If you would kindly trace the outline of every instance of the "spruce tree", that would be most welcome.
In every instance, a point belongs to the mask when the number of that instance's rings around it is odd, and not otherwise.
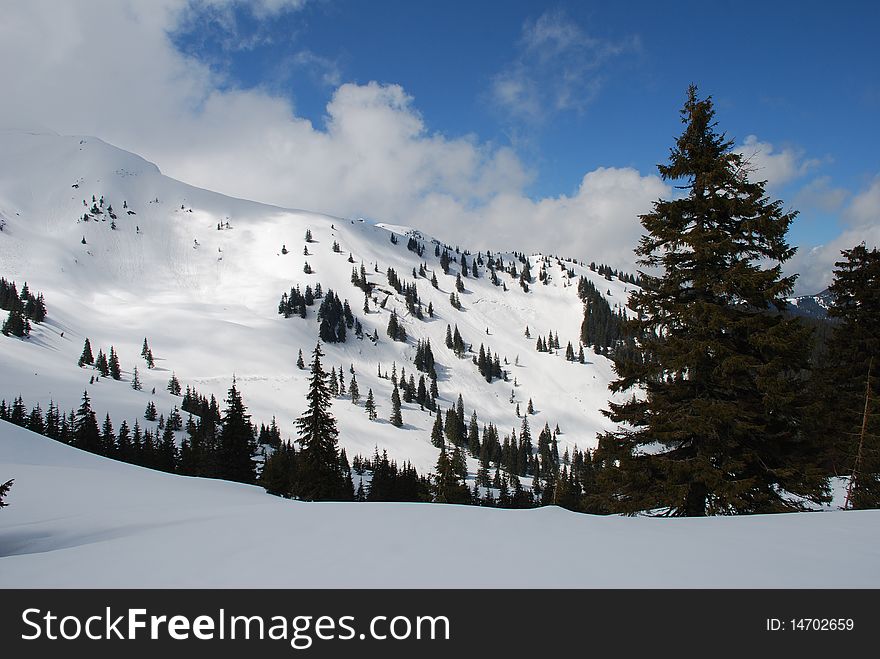
[[[310,369],[309,390],[306,397],[308,405],[303,415],[296,420],[299,436],[297,440],[301,447],[298,457],[298,469],[295,495],[304,500],[341,500],[345,498],[345,479],[340,468],[337,447],[337,438],[338,432],[335,419],[330,412],[332,400],[327,376],[322,367],[320,359],[323,355],[318,342],[313,352],[313,358]]]
[[[254,483],[256,475],[254,460],[256,449],[253,427],[234,378],[226,399],[226,406],[221,418],[222,427],[218,439],[218,459],[219,467],[218,478],[245,483]]]
[[[802,409],[797,378],[807,364],[809,332],[800,322],[773,311],[784,309],[796,278],[782,276],[781,267],[796,251],[786,243],[785,234],[796,213],[784,212],[782,202],[767,199],[764,182],[749,182],[743,158],[732,151],[733,142],[717,132],[711,98],[700,99],[693,85],[681,113],[685,129],[673,148],[669,164],[658,167],[663,180],[676,181],[688,195],[677,199],[656,201],[652,212],[640,217],[645,233],[636,250],[640,264],[658,275],[642,274],[643,288],[632,293],[629,303],[637,318],[625,322],[627,331],[639,337],[639,353],[616,362],[617,379],[609,387],[615,393],[641,388],[645,394],[622,403],[610,403],[607,415],[624,429],[599,441],[620,458],[615,498],[622,511],[659,510],[672,515],[699,516],[710,514],[753,513],[801,509],[785,492],[819,502],[826,498],[825,484],[815,469],[816,452],[802,431]]]
[[[142,384],[140,380],[138,371],[137,366],[134,366],[131,385],[133,389],[138,391],[142,390]]]
[[[303,350],[299,349],[298,355],[296,363],[297,368],[301,370],[305,370],[305,366],[302,351]]]

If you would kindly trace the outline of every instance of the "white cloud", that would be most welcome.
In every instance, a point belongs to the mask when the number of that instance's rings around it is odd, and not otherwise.
[[[523,27],[517,58],[492,78],[489,97],[502,111],[515,119],[536,122],[545,120],[556,112],[568,110],[583,111],[599,92],[603,81],[602,65],[612,58],[623,54],[637,51],[640,46],[638,38],[630,37],[616,41],[596,38],[589,35],[561,11],[550,11],[543,14],[535,21],[526,22]]]
[[[806,209],[817,209],[824,212],[834,212],[841,208],[849,195],[849,191],[844,188],[835,187],[831,186],[831,177],[823,176],[815,179],[803,186],[795,195],[793,199],[794,206],[802,211]]]
[[[826,244],[808,250],[800,249],[793,259],[788,270],[800,273],[797,289],[798,294],[808,294],[821,291],[831,283],[834,263],[840,259],[842,250],[851,248],[864,241],[868,248],[880,247],[880,174],[877,174],[867,187],[857,194],[844,209],[841,216],[846,225],[842,233]]]
[[[807,159],[803,151],[792,147],[786,147],[778,151],[773,144],[761,141],[754,135],[748,135],[741,146],[737,147],[735,151],[743,156],[751,173],[751,178],[755,180],[767,180],[769,189],[778,188],[793,180],[804,176],[821,164],[821,160],[813,158]]]
[[[409,95],[399,85],[343,84],[336,88],[329,103],[323,129],[297,115],[290,101],[263,89],[237,89],[210,67],[177,51],[170,38],[191,7],[182,0],[102,0],[78,4],[34,1],[6,7],[0,27],[0,59],[17,64],[0,68],[0,87],[13,103],[0,103],[0,125],[44,125],[66,134],[93,134],[154,161],[169,175],[200,186],[251,199],[348,216],[358,214],[386,221],[417,226],[446,240],[475,248],[537,248],[632,269],[633,249],[641,229],[636,216],[669,190],[655,176],[643,177],[633,169],[600,169],[585,175],[576,195],[533,201],[523,193],[532,176],[512,149],[482,142],[472,136],[450,138],[429,132]],[[537,23],[533,31],[534,44],[566,46],[568,37],[559,25]],[[266,12],[282,5],[264,2]]]

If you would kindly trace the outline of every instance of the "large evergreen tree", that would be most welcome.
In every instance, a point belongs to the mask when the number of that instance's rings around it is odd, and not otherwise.
[[[692,85],[681,115],[686,128],[671,150],[670,164],[658,166],[662,179],[676,182],[687,196],[655,202],[653,211],[640,217],[646,232],[636,250],[640,264],[654,274],[642,274],[642,288],[631,295],[630,306],[638,317],[626,323],[626,329],[639,338],[639,352],[615,363],[618,379],[609,386],[614,393],[641,388],[643,393],[624,403],[609,403],[608,417],[626,426],[621,432],[601,439],[623,449],[615,498],[624,511],[661,510],[666,514],[691,516],[792,510],[802,507],[789,493],[818,502],[826,497],[826,484],[814,467],[817,454],[803,432],[798,377],[807,364],[809,332],[798,320],[781,315],[796,277],[782,277],[781,266],[795,253],[784,237],[796,213],[783,211],[782,202],[767,199],[764,182],[749,182],[747,161],[732,151],[733,142],[717,132],[711,98],[700,99]]]
[[[310,370],[309,390],[306,397],[308,404],[306,411],[295,421],[299,432],[298,443],[302,446],[297,456],[298,470],[294,494],[304,500],[342,500],[346,498],[345,479],[340,466],[337,445],[338,432],[335,419],[330,412],[332,398],[327,375],[323,369],[320,359],[323,355],[318,342],[314,350]]]

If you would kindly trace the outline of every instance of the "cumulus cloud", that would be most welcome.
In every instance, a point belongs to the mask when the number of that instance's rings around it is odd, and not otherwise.
[[[868,248],[880,247],[880,173],[866,187],[852,198],[841,214],[841,218],[845,224],[844,230],[830,242],[810,249],[801,249],[792,260],[790,270],[800,273],[797,290],[798,294],[811,294],[825,289],[831,282],[834,263],[840,259],[842,250],[851,248],[864,241]]]
[[[517,57],[492,78],[490,89],[490,98],[505,113],[516,120],[543,121],[559,111],[570,110],[582,111],[595,97],[602,85],[604,74],[601,67],[612,58],[637,51],[641,45],[637,37],[629,37],[619,40],[602,39],[591,36],[560,10],[543,13],[537,20],[526,22],[523,27]]]
[[[632,169],[601,169],[586,175],[575,195],[533,201],[523,193],[533,176],[512,149],[483,142],[471,135],[448,137],[430,131],[406,91],[396,84],[339,84],[332,93],[321,128],[297,114],[289,98],[271,93],[267,87],[240,89],[203,62],[178,51],[171,37],[194,10],[208,6],[223,12],[239,6],[232,0],[202,0],[194,5],[183,0],[97,0],[87,3],[60,3],[36,0],[6,7],[0,27],[0,58],[17,66],[0,67],[0,87],[12,102],[0,104],[0,125],[25,126],[44,125],[66,134],[92,134],[156,162],[166,174],[199,186],[283,206],[321,211],[344,216],[360,215],[388,222],[413,225],[469,248],[536,248],[632,268],[632,249],[640,232],[637,215],[668,190],[655,176],[644,177]],[[580,32],[566,32],[561,24],[536,21],[529,42],[549,52],[562,52],[585,39]],[[293,63],[336,75],[319,54],[307,53]],[[253,10],[269,12],[299,7],[300,3],[263,0]]]
[[[744,143],[734,150],[742,155],[755,180],[767,180],[769,189],[779,188],[793,180],[804,176],[821,164],[821,159],[807,158],[802,150],[791,147],[786,147],[779,150],[771,143],[760,141],[756,135],[748,135],[743,142]]]
[[[806,184],[794,195],[793,202],[795,207],[801,210],[808,209],[816,209],[826,212],[835,212],[841,208],[849,195],[849,191],[844,188],[832,186],[830,177],[824,176],[815,179]]]

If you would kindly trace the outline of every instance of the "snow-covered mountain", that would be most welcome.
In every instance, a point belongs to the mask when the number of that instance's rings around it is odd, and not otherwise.
[[[827,288],[818,294],[800,296],[789,299],[791,313],[801,316],[818,319],[822,320],[828,318],[828,310],[831,306],[834,298],[831,292]]]
[[[528,418],[533,429],[560,426],[559,450],[594,447],[597,432],[609,427],[600,410],[607,404],[611,362],[587,348],[584,363],[564,359],[568,341],[577,352],[583,313],[576,282],[581,275],[594,282],[614,311],[623,307],[632,284],[596,273],[583,263],[602,255],[567,255],[581,262],[529,254],[533,282],[525,292],[515,276],[498,269],[499,286],[491,283],[484,252],[477,276],[464,276],[460,311],[449,302],[461,267],[455,245],[449,245],[453,261],[446,275],[434,250],[443,242],[410,229],[269,206],[199,189],[164,176],[154,164],[95,138],[7,131],[0,134],[0,275],[44,294],[49,315],[25,340],[0,335],[0,399],[21,395],[28,406],[54,401],[62,411],[76,407],[87,389],[99,419],[109,412],[114,422],[141,420],[151,398],[165,415],[181,401],[164,390],[173,371],[181,382],[222,401],[234,375],[255,423],[268,423],[275,415],[284,437],[295,437],[293,421],[304,410],[307,373],[294,365],[300,349],[307,359],[319,336],[314,305],[305,319],[278,315],[279,298],[293,287],[320,284],[348,301],[366,336],[378,335],[378,343],[350,335],[345,343],[324,344],[326,368],[354,369],[363,398],[371,388],[378,404],[378,421],[369,421],[363,407],[340,397],[332,406],[347,455],[371,455],[376,445],[397,460],[410,460],[420,473],[430,473],[439,452],[430,442],[432,415],[404,402],[402,429],[388,423],[392,385],[378,371],[419,375],[413,364],[418,340],[430,340],[437,363],[439,403],[446,410],[462,396],[468,418],[475,409],[480,425],[493,422],[502,434],[520,426],[516,404],[524,415],[530,398],[536,413]],[[94,350],[116,348],[123,370],[122,382],[104,378],[90,385],[94,371],[76,366],[87,336]],[[435,316],[416,319],[385,276],[390,267],[406,285],[415,283],[424,309],[431,303]],[[487,382],[472,361],[481,344],[499,356],[509,379]],[[368,313],[363,312],[364,293],[351,282],[352,269],[362,265],[374,287]],[[445,344],[447,325],[457,328],[472,351],[459,358]],[[409,339],[395,342],[385,334],[392,311],[400,317]],[[528,250],[528,236],[499,237],[498,249]],[[536,339],[558,333],[561,350],[537,352]],[[140,354],[147,336],[158,367],[148,371]],[[490,255],[522,270],[522,262],[508,251]],[[128,386],[135,364],[145,385],[141,392]],[[410,237],[425,248],[421,256],[407,247]],[[315,242],[305,244],[307,229]],[[469,265],[478,256],[467,252]],[[425,276],[412,276],[424,266]],[[537,275],[546,268],[545,283]]]

